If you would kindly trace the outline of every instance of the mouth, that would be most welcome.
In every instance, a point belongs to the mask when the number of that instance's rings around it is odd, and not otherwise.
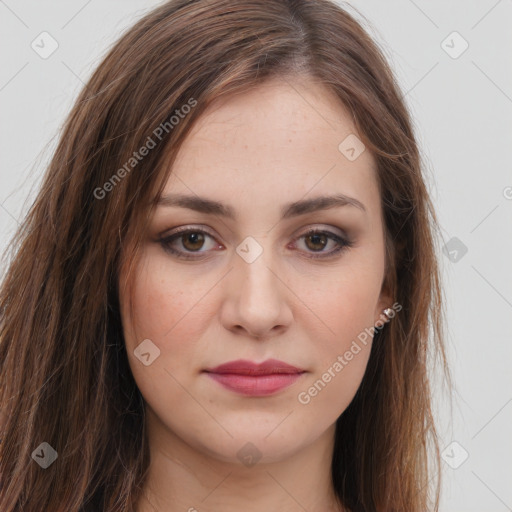
[[[306,371],[278,360],[271,359],[260,363],[243,360],[232,361],[203,371],[206,375],[227,389],[236,393],[248,396],[266,396],[274,394],[296,382]]]

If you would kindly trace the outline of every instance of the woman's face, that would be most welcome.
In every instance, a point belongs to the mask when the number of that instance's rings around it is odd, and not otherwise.
[[[121,303],[123,327],[131,370],[147,405],[149,422],[167,437],[223,462],[274,461],[289,457],[327,434],[332,436],[335,422],[351,402],[364,375],[372,342],[367,330],[382,319],[381,312],[393,302],[381,292],[385,264],[384,233],[374,160],[368,150],[361,151],[350,116],[334,96],[317,84],[276,79],[257,89],[216,103],[201,119],[181,149],[162,197],[168,198],[157,207],[132,281],[133,315],[129,307],[129,288],[124,289],[126,273],[121,271]],[[303,373],[272,375],[240,375],[240,368],[223,374],[205,371],[238,359],[258,363],[274,358],[300,369]],[[329,198],[351,197],[345,205]],[[191,230],[188,234],[176,234],[177,228]]]

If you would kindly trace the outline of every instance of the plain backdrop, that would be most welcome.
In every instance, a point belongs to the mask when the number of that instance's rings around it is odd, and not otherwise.
[[[369,0],[342,3],[351,12],[352,5],[369,20],[368,29],[384,50],[398,78],[414,120],[426,166],[426,176],[442,228],[444,250],[440,252],[448,317],[448,354],[456,387],[452,417],[447,400],[437,387],[436,404],[443,454],[444,480],[441,507],[442,512],[512,512],[512,334],[512,228],[512,75],[510,53],[512,46],[512,1]],[[58,131],[77,94],[109,46],[144,13],[162,2],[147,0],[47,0],[0,0],[0,36],[1,40],[0,91],[1,124],[0,129],[0,251],[4,248],[37,192],[40,179],[57,141]],[[45,59],[32,48],[42,37],[47,38],[44,46],[48,52],[53,43],[59,47]]]

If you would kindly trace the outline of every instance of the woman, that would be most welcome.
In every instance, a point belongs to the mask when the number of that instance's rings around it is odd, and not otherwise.
[[[180,0],[166,3],[146,15],[119,39],[86,85],[69,116],[40,192],[13,243],[16,250],[1,289],[0,369],[1,377],[0,510],[73,511],[273,510],[414,512],[439,509],[439,451],[432,412],[427,353],[437,353],[448,376],[443,341],[441,290],[435,248],[436,218],[423,180],[419,155],[409,116],[393,76],[378,48],[352,16],[330,1]]]

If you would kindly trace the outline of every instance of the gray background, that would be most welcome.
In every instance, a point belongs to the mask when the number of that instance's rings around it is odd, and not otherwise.
[[[512,77],[510,54],[512,47],[512,1],[371,0],[344,3],[344,7],[354,6],[368,18],[372,26],[368,28],[384,49],[397,75],[413,115],[425,161],[428,182],[442,227],[445,253],[440,254],[448,312],[448,353],[457,389],[452,418],[447,400],[438,390],[437,403],[445,477],[440,511],[495,512],[512,511],[512,375],[510,368],[512,349],[510,322],[512,315],[512,178],[510,154],[512,139]],[[135,0],[67,0],[38,2],[34,0],[0,0],[1,65],[0,70],[1,145],[0,190],[0,251],[4,248],[38,189],[43,170],[54,148],[60,127],[77,94],[109,45],[143,13],[162,2]],[[30,46],[46,30],[60,45],[54,53],[44,60]]]

